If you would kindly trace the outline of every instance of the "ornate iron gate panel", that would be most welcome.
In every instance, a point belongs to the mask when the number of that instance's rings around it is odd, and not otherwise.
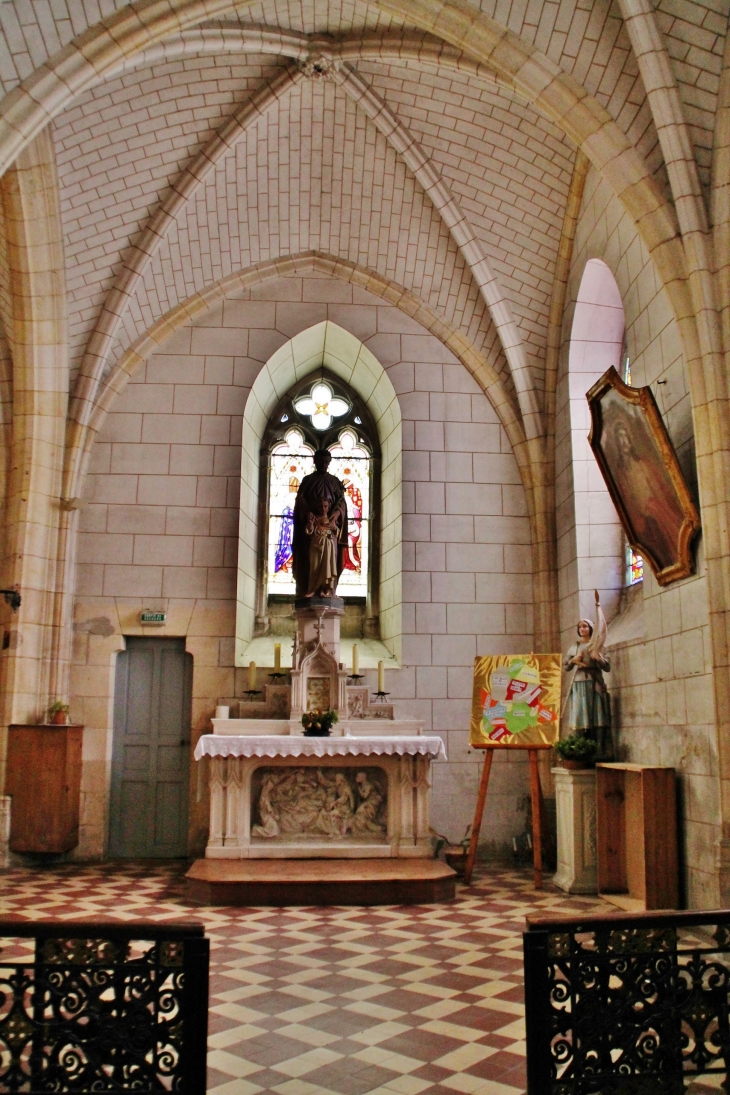
[[[0,1093],[56,1093],[179,1092],[188,1095],[205,1095],[206,1077],[209,943],[200,925],[130,923],[123,926],[97,923],[67,924],[0,922],[0,934],[6,944],[0,952]],[[35,938],[34,953],[25,957],[16,940]]]
[[[727,1074],[730,1064],[730,911],[699,913],[654,913],[559,920],[528,918],[528,930],[524,936],[528,1095],[681,1095],[690,1078],[711,1073]]]

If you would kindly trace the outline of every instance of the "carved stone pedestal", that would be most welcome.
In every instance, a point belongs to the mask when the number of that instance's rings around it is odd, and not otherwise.
[[[347,712],[347,670],[339,663],[340,637],[340,620],[344,613],[344,600],[335,597],[327,598],[315,597],[296,601],[295,616],[297,622],[291,674],[291,718],[299,720],[304,712],[334,710]]]
[[[569,893],[597,894],[596,813],[596,775],[594,769],[570,771],[562,767],[554,767],[552,773],[555,780],[557,820],[557,854],[558,868],[554,878],[555,885]]]

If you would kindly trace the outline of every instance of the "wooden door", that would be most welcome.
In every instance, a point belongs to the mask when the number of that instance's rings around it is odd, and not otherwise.
[[[184,639],[128,637],[125,651],[118,654],[116,671],[109,852],[110,856],[154,858],[171,858],[187,856],[187,842],[192,682],[192,656],[186,653]]]

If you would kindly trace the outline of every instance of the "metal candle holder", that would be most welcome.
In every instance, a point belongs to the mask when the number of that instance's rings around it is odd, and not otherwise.
[[[348,677],[348,684],[353,684],[357,685],[360,681],[364,679],[364,674],[358,674],[350,674]]]
[[[382,691],[378,691],[373,694],[374,698],[379,702],[384,703],[386,697],[391,694],[388,692]]]
[[[261,690],[255,689],[249,689],[245,690],[243,694],[248,697],[250,702],[254,696],[262,694]]]

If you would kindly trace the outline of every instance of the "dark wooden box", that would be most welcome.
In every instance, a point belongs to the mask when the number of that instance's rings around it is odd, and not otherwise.
[[[10,725],[8,736],[6,794],[12,796],[10,848],[15,853],[61,853],[69,851],[78,846],[83,725]]]

